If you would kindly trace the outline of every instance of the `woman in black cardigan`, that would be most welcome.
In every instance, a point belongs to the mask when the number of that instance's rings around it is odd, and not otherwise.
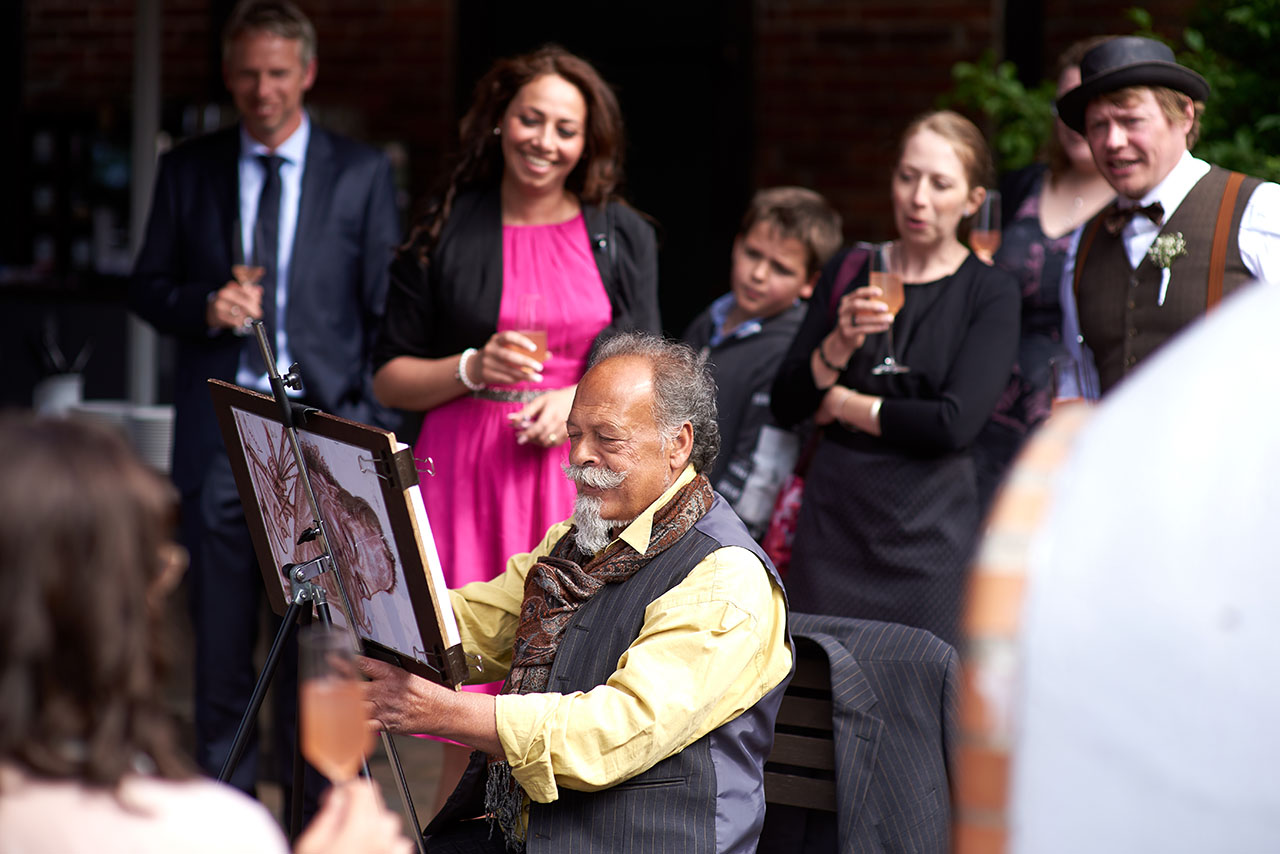
[[[444,575],[451,588],[497,575],[511,554],[532,549],[551,525],[571,515],[575,493],[560,467],[568,458],[564,423],[593,342],[617,330],[659,331],[656,243],[650,223],[615,195],[622,178],[623,127],[615,95],[589,63],[558,48],[498,61],[476,86],[475,100],[461,124],[461,154],[444,187],[395,258],[382,333],[374,354],[376,395],[385,405],[426,413],[414,456],[433,459],[435,476],[420,481]],[[465,762],[465,752],[451,748],[441,780],[441,792],[450,792]],[[540,305],[545,343],[540,349],[521,310],[530,298]]]
[[[811,300],[807,314],[771,389],[773,413],[783,427],[813,416],[824,432],[808,469],[787,584],[794,610],[895,622],[926,629],[954,644],[967,564],[980,522],[971,446],[1009,377],[1019,335],[1019,294],[1013,277],[978,260],[959,239],[956,229],[978,208],[993,172],[987,146],[976,126],[957,114],[944,111],[917,118],[903,135],[899,159],[890,181],[898,238],[893,244],[893,269],[905,283],[905,300],[897,314],[889,314],[881,292],[869,284],[866,266],[845,295],[833,295],[834,277],[844,261],[843,253],[830,260]],[[911,370],[900,374],[875,372],[888,354],[890,325],[894,358]]]

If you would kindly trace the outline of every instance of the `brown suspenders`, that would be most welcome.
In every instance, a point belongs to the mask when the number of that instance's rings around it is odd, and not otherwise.
[[[1230,229],[1235,202],[1245,175],[1238,172],[1231,172],[1225,185],[1217,217],[1211,250],[1206,305],[1206,312],[1213,310],[1221,300],[1226,263],[1226,254],[1230,236]],[[1076,257],[1073,278],[1073,293],[1077,294],[1085,259],[1104,217],[1105,208],[1088,226],[1082,237]]]
[[[1222,298],[1226,259],[1226,254],[1233,211],[1238,192],[1245,176],[1237,171],[1229,174],[1224,190],[1217,218],[1210,259],[1206,312],[1213,310]]]

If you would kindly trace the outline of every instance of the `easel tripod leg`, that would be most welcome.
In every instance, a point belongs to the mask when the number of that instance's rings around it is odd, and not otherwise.
[[[249,703],[239,725],[231,748],[219,772],[217,779],[221,782],[228,782],[239,763],[252,733],[267,690],[278,666],[280,658],[287,643],[296,632],[300,613],[304,609],[296,602],[292,602],[288,608],[271,647]]]

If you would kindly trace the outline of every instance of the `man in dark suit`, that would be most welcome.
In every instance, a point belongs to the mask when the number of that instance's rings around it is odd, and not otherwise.
[[[390,426],[390,414],[372,396],[370,356],[387,289],[387,266],[400,233],[390,163],[379,152],[311,125],[302,103],[316,76],[315,32],[310,22],[289,0],[243,0],[232,13],[223,36],[223,75],[241,118],[238,125],[182,144],[162,158],[144,244],[137,260],[130,293],[132,310],[177,341],[173,478],[183,496],[183,538],[193,555],[190,579],[195,637],[197,758],[206,772],[217,773],[226,756],[256,680],[252,661],[263,585],[206,384],[211,377],[270,391],[254,337],[243,335],[250,320],[262,317],[283,372],[296,359],[306,385],[301,399],[324,411],[362,422]],[[296,700],[293,665],[287,654],[276,679],[278,744],[291,745]],[[250,792],[256,776],[256,751],[250,747],[232,782]],[[233,264],[262,269],[258,284],[237,282],[232,275]],[[287,782],[292,748],[282,745],[282,774]]]

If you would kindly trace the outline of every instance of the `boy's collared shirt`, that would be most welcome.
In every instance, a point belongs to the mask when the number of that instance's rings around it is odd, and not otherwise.
[[[760,318],[754,317],[745,321],[726,334],[724,330],[729,315],[736,303],[733,292],[725,294],[713,301],[708,310],[712,326],[712,330],[708,345],[713,348],[719,346],[727,339],[742,339],[758,333],[762,330],[764,321]],[[801,301],[797,300],[792,305],[799,305]]]

